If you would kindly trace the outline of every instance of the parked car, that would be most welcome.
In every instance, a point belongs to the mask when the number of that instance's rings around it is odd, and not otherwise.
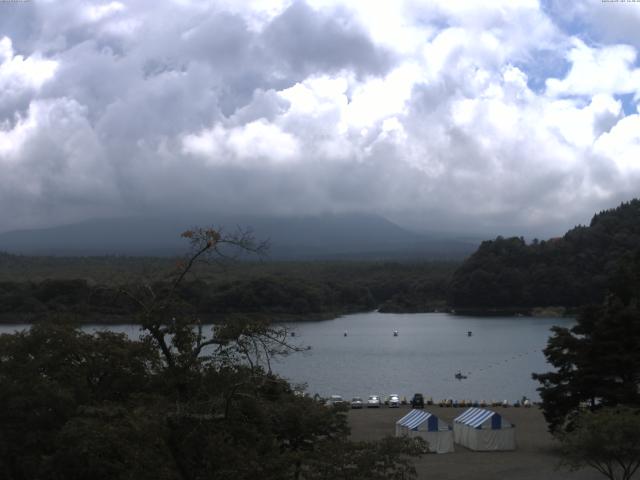
[[[423,409],[425,404],[423,395],[420,393],[415,393],[411,401],[411,404],[412,408],[419,408]]]
[[[381,400],[379,395],[371,395],[368,397],[367,406],[369,408],[379,408],[381,405]]]
[[[327,405],[330,406],[334,406],[341,405],[345,404],[345,402],[342,397],[343,396],[337,395],[331,395],[327,401]]]
[[[351,408],[354,409],[359,409],[363,408],[363,401],[361,397],[353,397],[351,401]]]
[[[395,394],[390,394],[388,401],[388,406],[391,408],[399,408],[400,404],[400,400],[399,395]]]

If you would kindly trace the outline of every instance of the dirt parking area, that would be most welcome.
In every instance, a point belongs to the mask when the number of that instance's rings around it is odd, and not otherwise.
[[[441,480],[470,480],[558,480],[562,479],[597,480],[604,478],[597,471],[588,469],[577,472],[569,472],[565,469],[558,469],[557,445],[547,431],[547,427],[541,412],[537,407],[529,408],[505,408],[499,407],[492,409],[503,415],[507,420],[516,425],[517,450],[510,452],[473,452],[455,443],[455,453],[445,454],[426,454],[416,460],[416,467],[419,479]],[[351,428],[351,436],[353,440],[375,440],[395,433],[395,422],[410,411],[408,407],[392,408],[383,407],[378,409],[351,410],[348,414]],[[463,408],[450,408],[426,405],[425,409],[451,424],[452,420],[466,409]]]

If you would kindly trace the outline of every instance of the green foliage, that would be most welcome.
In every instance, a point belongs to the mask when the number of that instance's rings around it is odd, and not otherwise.
[[[577,416],[574,429],[560,436],[564,464],[574,471],[587,466],[595,469],[611,480],[630,480],[640,465],[640,410],[623,407],[607,407],[594,412],[584,411]]]
[[[318,452],[315,461],[308,466],[302,477],[311,480],[332,480],[336,479],[351,480],[408,480],[416,478],[416,471],[410,458],[425,453],[427,445],[421,438],[398,438],[388,437],[379,442],[326,442]]]
[[[109,402],[127,403],[135,396],[152,392],[152,372],[160,362],[157,353],[145,343],[131,342],[122,335],[104,332],[92,336],[62,325],[44,324],[34,326],[27,332],[0,336],[0,449],[4,469],[10,472],[8,479],[38,478],[48,460],[56,451],[59,432],[74,418],[81,407]]]
[[[358,444],[350,443],[344,409],[327,407],[309,398],[295,395],[290,385],[270,372],[271,357],[297,350],[286,343],[287,331],[255,319],[241,318],[220,322],[209,332],[197,321],[197,309],[190,304],[204,286],[197,282],[185,284],[197,260],[220,253],[217,248],[225,244],[251,250],[253,246],[247,237],[224,236],[211,229],[198,229],[182,235],[191,240],[192,250],[187,259],[161,282],[133,286],[122,293],[136,313],[136,321],[142,325],[143,335],[137,342],[107,331],[89,335],[67,325],[48,322],[33,325],[30,330],[0,337],[0,472],[7,480],[54,479],[162,479],[261,479],[370,478],[411,478],[415,474],[409,458],[423,452],[416,444],[395,440]],[[66,298],[67,290],[84,299],[85,283],[75,282],[41,286],[43,300]],[[343,292],[349,300],[359,295],[358,290]],[[341,473],[337,476],[319,476],[323,472]]]
[[[451,284],[449,301],[456,308],[475,307],[494,308],[557,306],[574,307],[600,303],[604,298],[607,285],[625,256],[636,251],[640,243],[640,200],[635,199],[612,210],[602,212],[594,216],[589,227],[579,226],[566,233],[563,237],[542,241],[535,240],[528,246],[523,238],[504,238],[483,242],[477,251],[455,272]]]
[[[555,327],[544,352],[549,363],[556,369],[552,372],[533,375],[542,385],[539,389],[543,403],[544,413],[552,431],[571,428],[573,417],[582,404],[594,409],[603,406],[628,405],[640,406],[640,351],[638,347],[640,343],[640,256],[628,260],[615,276],[617,280],[612,285],[612,291],[601,306],[586,308],[578,318],[575,326],[570,329]]]
[[[417,454],[416,450],[396,444],[359,446],[349,443],[345,414],[339,409],[329,408],[309,398],[295,395],[287,383],[263,370],[253,357],[253,365],[240,360],[247,346],[241,346],[242,337],[253,335],[253,340],[264,339],[267,332],[251,324],[231,335],[223,348],[194,362],[170,366],[150,341],[132,341],[113,333],[87,334],[66,326],[42,323],[25,332],[0,336],[0,469],[9,480],[40,478],[65,479],[169,479],[188,478],[245,479],[317,478],[319,470],[342,468],[345,458],[359,467],[356,474],[341,478],[402,478],[393,472],[413,470],[405,454]],[[327,456],[336,450],[348,452],[347,458]],[[366,477],[361,472],[380,472]]]
[[[193,268],[198,277],[184,279],[174,293],[183,301],[183,307],[199,314],[201,318],[213,320],[231,314],[245,314],[283,320],[314,318],[324,318],[346,313],[371,310],[377,307],[386,312],[404,312],[429,311],[435,308],[444,308],[449,278],[456,264],[440,263],[400,264],[396,263],[255,263],[244,262],[226,266],[223,275],[207,267],[197,266]],[[32,321],[54,314],[74,315],[86,322],[104,323],[130,321],[139,306],[129,297],[122,294],[123,290],[141,292],[150,287],[159,294],[168,292],[172,285],[165,273],[151,282],[135,275],[131,282],[123,282],[127,276],[117,279],[118,283],[100,283],[80,279],[52,278],[37,282],[0,281],[0,317],[10,322],[25,320]],[[134,271],[139,259],[111,259],[123,268],[129,260]],[[64,276],[65,269],[76,272],[71,268],[76,260],[69,259],[69,266],[61,260],[59,276]],[[102,267],[96,267],[96,259],[90,259],[87,268],[96,268],[93,277]],[[91,271],[77,272],[90,277]],[[175,267],[175,262],[167,263],[167,267]],[[40,260],[46,263],[50,259],[44,258]]]
[[[59,431],[56,438],[56,448],[48,465],[43,465],[43,469],[48,470],[49,478],[64,480],[108,480],[122,478],[155,478],[159,480],[167,480],[177,478],[173,465],[165,460],[171,458],[171,453],[164,440],[167,436],[167,429],[162,419],[157,417],[157,411],[140,406],[125,407],[117,404],[106,404],[96,407],[81,407],[76,415],[69,419]]]

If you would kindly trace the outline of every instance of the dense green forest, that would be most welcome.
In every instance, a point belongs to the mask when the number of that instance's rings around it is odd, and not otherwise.
[[[589,225],[575,227],[560,238],[527,243],[522,237],[502,238],[483,242],[477,251],[461,265],[455,262],[323,262],[226,261],[196,266],[177,292],[182,301],[204,319],[211,320],[231,314],[247,314],[266,317],[272,320],[301,320],[329,318],[340,314],[378,309],[383,312],[424,312],[453,308],[460,312],[526,312],[536,307],[559,306],[572,309],[602,301],[609,281],[640,248],[640,200],[633,200],[616,208],[596,214]],[[168,288],[167,278],[180,264],[181,258],[103,256],[99,257],[38,257],[0,254],[0,319],[6,322],[37,320],[52,313],[76,318],[82,322],[125,322],[135,309],[134,302],[124,292],[143,287],[160,292]]]
[[[551,430],[569,430],[574,416],[585,405],[594,410],[606,406],[628,405],[640,408],[640,352],[638,348],[640,344],[640,253],[627,262],[611,278],[607,286],[607,295],[603,302],[583,308],[571,328],[554,326],[544,353],[550,365],[554,367],[550,372],[534,374],[533,378],[541,383],[539,390],[543,403],[544,412]]]
[[[136,341],[114,332],[85,333],[72,325],[57,322],[53,316],[27,330],[0,336],[0,477],[9,480],[49,479],[54,480],[160,479],[165,480],[203,479],[326,480],[345,477],[354,480],[413,479],[417,476],[410,458],[421,454],[426,447],[424,441],[389,437],[375,442],[351,442],[344,406],[328,406],[320,399],[309,398],[270,371],[270,358],[301,350],[287,343],[288,330],[246,318],[204,327],[182,297],[182,284],[195,263],[226,239],[212,229],[195,236],[196,251],[164,281],[161,290],[139,286],[127,290],[136,322],[142,326],[143,337]],[[64,292],[84,292],[87,282],[60,281]],[[38,295],[56,295],[57,290],[46,284],[38,288]]]
[[[567,232],[563,237],[542,241],[535,240],[528,244],[523,238],[501,238],[483,242],[479,248],[455,273],[450,284],[449,303],[457,309],[470,308],[501,308],[559,306],[574,307],[599,303],[603,300],[608,282],[640,248],[640,200],[635,199],[614,209],[604,211],[595,215],[588,226],[578,226]]]
[[[533,373],[533,379],[540,383],[541,406],[550,431],[559,441],[562,464],[574,470],[585,467],[593,468],[611,480],[631,480],[640,466],[640,353],[640,253],[623,264],[610,280],[604,302],[583,308],[571,328],[555,326],[543,352],[551,368],[549,372]]]
[[[352,312],[376,309],[392,312],[426,311],[444,308],[449,280],[457,264],[450,262],[391,263],[383,262],[248,262],[244,261],[198,266],[188,280],[182,282],[177,295],[206,320],[230,314],[252,314],[282,320],[319,319]],[[36,320],[52,313],[78,317],[79,321],[111,322],[121,321],[135,310],[135,304],[124,292],[147,285],[160,292],[168,288],[167,276],[179,263],[179,259],[121,257],[32,257],[3,254],[0,258],[0,317],[5,321]]]

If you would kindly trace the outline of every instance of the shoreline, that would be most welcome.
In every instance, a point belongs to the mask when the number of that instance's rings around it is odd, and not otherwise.
[[[455,309],[451,308],[437,309],[428,309],[417,311],[392,311],[379,309],[335,311],[329,312],[316,312],[301,314],[283,313],[243,312],[204,314],[197,315],[204,324],[214,324],[221,323],[223,319],[246,318],[257,320],[268,320],[273,323],[295,323],[318,322],[330,320],[349,315],[376,312],[383,314],[391,314],[414,315],[440,313],[458,316],[464,316],[481,318],[486,317],[515,317],[538,318],[571,318],[576,315],[577,311],[561,307],[537,307],[526,311],[522,309]],[[25,312],[13,313],[0,313],[0,325],[34,324],[52,318],[56,321],[61,321],[79,325],[122,325],[137,324],[135,314],[112,314],[65,312]]]

